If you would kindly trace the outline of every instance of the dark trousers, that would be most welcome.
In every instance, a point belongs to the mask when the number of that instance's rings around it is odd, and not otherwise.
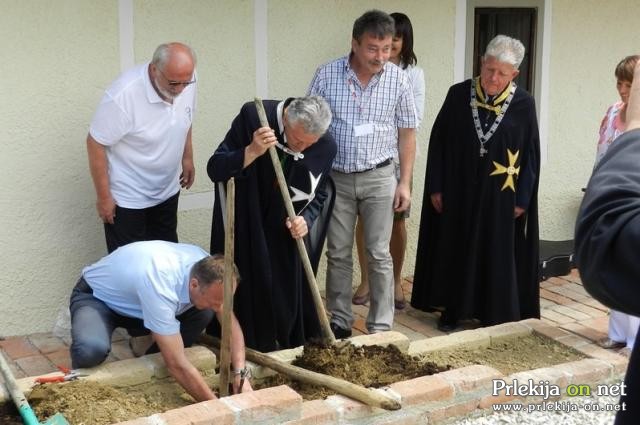
[[[72,343],[70,349],[72,368],[83,368],[95,366],[103,362],[111,351],[111,342],[112,334],[116,327],[126,328],[131,336],[147,335],[151,332],[144,327],[143,320],[120,315],[113,311],[103,302],[93,296],[93,292],[84,279],[80,278],[73,290],[70,298],[71,328]],[[191,346],[213,318],[213,310],[199,310],[194,307],[176,317],[180,322],[180,332],[185,347]],[[159,351],[155,342],[146,353],[148,354]]]
[[[640,423],[640,341],[635,342],[628,365],[624,383],[625,383],[625,391],[626,395],[622,395],[620,399],[621,408],[626,409],[618,411],[615,421],[615,425],[635,425]]]
[[[129,209],[116,206],[115,218],[113,224],[104,223],[105,236],[109,254],[119,247],[132,242],[148,240],[162,240],[172,242],[178,242],[177,231],[177,212],[179,192],[157,206],[141,209]]]

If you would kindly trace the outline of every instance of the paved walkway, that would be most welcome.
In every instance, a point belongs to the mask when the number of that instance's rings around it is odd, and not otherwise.
[[[570,275],[550,279],[541,283],[541,317],[544,322],[556,325],[584,338],[594,341],[606,336],[608,323],[608,309],[590,297],[584,289],[575,268]],[[70,367],[68,348],[70,340],[68,336],[59,337],[49,333],[38,333],[29,335],[0,338],[0,346],[8,360],[16,378],[40,375],[56,371],[58,366]],[[403,311],[396,311],[394,329],[406,335],[413,340],[445,334],[435,327],[440,313],[425,313],[407,306]],[[112,352],[107,361],[121,360],[134,357],[128,345],[128,337],[123,330],[119,329],[114,333]],[[366,333],[365,320],[368,306],[353,306],[356,319],[354,326],[354,335]],[[412,286],[411,278],[406,278],[405,283],[405,292],[409,297]],[[463,323],[462,329],[477,327],[473,322]]]

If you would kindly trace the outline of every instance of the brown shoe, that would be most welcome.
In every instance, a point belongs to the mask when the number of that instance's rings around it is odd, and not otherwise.
[[[600,347],[606,349],[614,349],[621,348],[626,346],[626,342],[621,342],[615,341],[607,337],[599,340],[595,343]]]

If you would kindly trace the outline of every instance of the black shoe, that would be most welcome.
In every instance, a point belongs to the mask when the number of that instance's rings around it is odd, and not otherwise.
[[[330,323],[330,328],[333,333],[335,338],[337,339],[341,339],[348,338],[352,336],[352,332],[351,329],[346,329],[339,326],[335,323],[331,322],[333,323]]]
[[[443,332],[450,332],[454,330],[458,327],[458,320],[449,316],[446,311],[442,312],[437,324],[437,329]]]

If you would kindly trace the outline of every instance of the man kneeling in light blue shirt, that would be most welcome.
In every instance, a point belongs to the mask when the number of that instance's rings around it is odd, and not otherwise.
[[[213,317],[213,312],[221,320],[223,300],[223,285],[224,261],[221,255],[212,256],[197,246],[163,241],[141,241],[122,246],[97,262],[84,268],[81,277],[72,292],[70,300],[72,345],[70,349],[73,368],[93,367],[103,362],[111,350],[111,337],[115,327],[123,327],[133,336],[151,334],[154,344],[147,350],[147,354],[160,351],[170,373],[196,401],[215,399],[214,394],[195,367],[187,359],[183,348],[192,345]],[[245,350],[243,333],[232,312],[232,324],[231,359],[234,370],[245,370]],[[250,384],[245,381],[241,389],[237,388],[240,382],[240,374],[235,374],[234,392],[251,390]],[[234,270],[234,291],[237,284],[237,270]]]

